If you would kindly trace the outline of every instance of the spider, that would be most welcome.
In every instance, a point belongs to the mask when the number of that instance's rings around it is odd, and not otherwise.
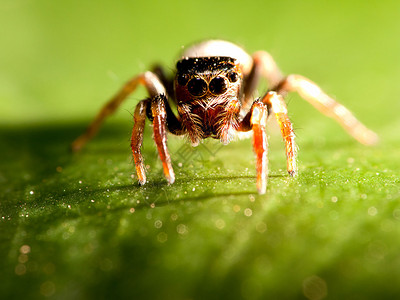
[[[139,184],[143,185],[147,182],[141,149],[146,117],[153,123],[154,138],[167,182],[171,184],[176,181],[167,144],[167,131],[176,135],[186,135],[193,146],[198,145],[201,140],[210,137],[220,140],[223,144],[227,144],[242,133],[252,131],[253,135],[253,147],[256,159],[256,184],[259,195],[266,193],[268,168],[267,151],[268,147],[266,123],[268,116],[274,115],[279,125],[285,145],[288,174],[294,177],[297,173],[297,148],[292,124],[289,118],[284,98],[288,92],[296,92],[323,113],[335,119],[351,135],[362,144],[370,145],[376,143],[378,139],[377,135],[368,129],[354,117],[350,111],[327,95],[312,81],[300,75],[284,76],[269,53],[261,50],[250,55],[233,43],[221,40],[208,40],[195,44],[183,51],[181,59],[177,61],[175,76],[169,79],[159,65],[152,71],[147,71],[129,80],[122,88],[100,111],[84,133],[72,143],[72,149],[77,152],[96,134],[104,119],[113,113],[128,96],[140,85],[144,85],[150,97],[137,103],[133,117],[134,123],[131,139],[132,152]],[[264,96],[253,100],[253,95],[262,76],[268,81],[269,89]],[[169,101],[176,105],[178,116],[173,113]]]

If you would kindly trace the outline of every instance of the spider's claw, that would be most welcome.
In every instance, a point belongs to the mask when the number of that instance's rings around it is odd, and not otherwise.
[[[175,175],[173,170],[171,166],[165,163],[165,165],[163,162],[163,168],[165,177],[168,183],[169,184],[173,184],[175,181]]]
[[[72,152],[77,152],[81,151],[81,150],[86,143],[89,138],[88,138],[86,134],[83,134],[80,136],[71,143],[70,148]]]
[[[355,136],[356,139],[361,143],[368,146],[372,146],[378,144],[379,142],[379,136],[374,132],[366,128],[365,127],[364,131]]]
[[[267,186],[267,182],[266,177],[262,178],[257,177],[257,184],[256,182],[258,194],[260,194],[261,195],[266,193]]]
[[[146,176],[143,165],[141,164],[140,164],[136,166],[136,170],[138,178],[138,182],[141,186],[145,184],[146,182]]]
[[[139,185],[142,186],[145,184],[146,184],[146,180],[138,180]]]

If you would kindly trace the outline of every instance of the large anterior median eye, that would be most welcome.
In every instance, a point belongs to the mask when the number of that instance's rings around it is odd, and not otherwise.
[[[228,83],[226,78],[221,76],[216,76],[218,77],[213,78],[210,83],[209,86],[210,92],[215,95],[219,95],[225,93],[228,87]]]
[[[206,81],[201,78],[196,77],[194,78],[193,78],[188,82],[187,87],[190,94],[194,96],[200,96],[204,95],[207,91],[207,85]]]

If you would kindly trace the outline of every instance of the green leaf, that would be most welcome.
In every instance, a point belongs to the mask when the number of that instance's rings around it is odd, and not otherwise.
[[[95,5],[72,0],[64,3],[3,2],[0,6],[0,18],[5,25],[0,40],[3,53],[0,58],[0,229],[0,297],[6,299],[66,298],[71,299],[123,298],[146,299],[372,299],[394,299],[400,293],[400,218],[399,105],[398,38],[399,34],[398,1],[388,1],[371,5],[358,1],[352,3],[288,2],[262,3],[210,2],[110,3],[102,1]],[[215,140],[206,140],[194,149],[186,140],[169,134],[168,143],[177,180],[172,186],[165,183],[150,126],[146,126],[143,153],[149,182],[141,188],[136,182],[129,144],[133,107],[145,94],[143,90],[135,94],[104,125],[100,132],[81,153],[72,154],[68,146],[85,128],[102,104],[130,77],[150,67],[153,61],[160,61],[171,69],[182,44],[217,36],[241,43],[251,51],[263,49],[271,51],[282,69],[309,77],[351,110],[366,124],[380,134],[381,142],[377,147],[364,147],[345,134],[335,122],[321,115],[296,95],[288,95],[289,114],[295,125],[299,147],[299,177],[291,178],[287,175],[283,144],[273,119],[268,125],[270,137],[268,186],[266,195],[257,195],[255,181],[255,161],[250,138],[224,146]]]

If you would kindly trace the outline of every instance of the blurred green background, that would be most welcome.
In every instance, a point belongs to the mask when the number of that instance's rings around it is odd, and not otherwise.
[[[0,298],[9,299],[108,299],[112,298],[161,299],[392,299],[400,297],[400,193],[399,189],[400,71],[400,1],[388,1],[63,1],[0,0]],[[367,125],[380,134],[381,142],[377,147],[364,147],[353,140],[333,121],[321,115],[296,95],[288,95],[288,107],[298,135],[300,176],[291,180],[285,173],[285,158],[277,127],[271,124],[270,176],[267,195],[256,195],[254,163],[250,140],[243,140],[222,148],[217,141],[207,141],[196,149],[186,148],[186,140],[170,136],[169,143],[178,181],[169,187],[163,179],[149,125],[146,130],[143,153],[148,168],[149,184],[142,189],[133,183],[129,141],[134,106],[146,95],[143,89],[134,94],[103,127],[101,132],[82,153],[73,156],[68,150],[69,143],[80,134],[104,102],[130,77],[148,69],[155,62],[160,62],[172,71],[180,50],[185,45],[208,38],[228,39],[245,47],[250,52],[268,50],[285,73],[298,73],[309,77],[351,110]]]

